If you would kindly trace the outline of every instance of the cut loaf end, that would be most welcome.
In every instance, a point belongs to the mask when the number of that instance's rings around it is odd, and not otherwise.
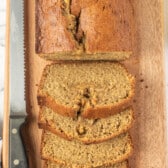
[[[103,60],[101,61],[107,60],[112,61],[110,60],[117,61],[122,61],[128,59],[129,59],[132,54],[132,51],[115,51],[108,53],[99,53],[93,54],[81,53],[78,51],[74,52],[60,52],[45,54],[38,54],[40,57],[45,59],[53,61],[57,60],[61,61],[70,60],[74,61],[77,60],[90,61],[95,60]]]

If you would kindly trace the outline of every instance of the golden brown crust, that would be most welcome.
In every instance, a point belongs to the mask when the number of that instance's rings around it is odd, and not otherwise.
[[[101,138],[97,139],[96,138],[91,140],[89,139],[85,140],[87,139],[77,138],[75,138],[66,134],[62,129],[62,131],[56,128],[57,127],[52,128],[52,127],[45,119],[44,123],[40,118],[41,111],[40,113],[39,111],[39,117],[38,124],[40,129],[48,130],[49,131],[67,140],[71,140],[69,141],[76,139],[79,141],[80,141],[85,144],[94,144],[103,142],[111,139],[123,133],[125,133],[133,126],[134,120],[134,111],[133,113],[133,117],[130,125],[124,129],[118,132],[117,133],[105,138]],[[40,111],[42,110],[41,108]],[[133,109],[132,110],[133,112]]]
[[[55,134],[63,138],[69,140],[73,140],[69,138],[65,133],[60,131],[61,130],[56,129],[53,129],[50,127],[48,122],[42,122],[40,118],[41,118],[41,112],[39,112],[38,121],[38,125],[40,129],[43,129],[43,131],[47,130],[54,133],[55,131]]]
[[[122,111],[123,110],[127,108],[132,105],[132,100],[135,94],[135,81],[132,77],[131,79],[132,91],[129,97],[128,97],[121,102],[111,106],[110,105],[101,107],[94,108],[90,108],[83,112],[81,115],[83,118],[89,118],[87,119],[96,118],[103,118],[108,117]]]
[[[132,100],[135,93],[135,78],[131,77],[126,68],[123,64],[116,62],[117,65],[124,67],[124,68],[127,72],[127,74],[130,79],[131,84],[132,88],[130,95],[120,103],[116,103],[115,105],[101,106],[94,108],[89,108],[83,111],[81,115],[83,118],[94,119],[101,118],[105,118],[109,116],[117,113],[131,106]],[[46,76],[47,76],[47,70],[46,70],[50,65],[47,65],[44,70],[43,73],[39,86],[37,100],[38,98],[38,104],[41,106],[46,106],[52,109],[61,115],[71,117],[76,117],[78,109],[74,109],[70,107],[67,107],[57,103],[56,100],[52,99],[50,96],[45,93],[43,93],[41,92],[43,84],[44,84]],[[91,63],[91,61],[84,61],[80,62],[75,62],[78,64],[84,64]],[[55,63],[51,64],[51,65],[58,64],[64,64],[63,62],[58,62],[60,63]],[[66,64],[68,64],[75,63],[72,61],[67,63]],[[99,62],[104,62],[102,61],[96,61]]]
[[[67,107],[64,106],[60,104],[56,104],[58,103],[52,99],[49,95],[46,95],[40,96],[40,93],[37,98],[38,100],[38,104],[39,102],[40,107],[43,106],[51,107],[52,109],[57,111],[57,113],[59,113],[61,115],[65,116],[72,117],[76,116],[77,111],[74,110],[74,109]]]
[[[127,99],[122,102],[112,106],[101,107],[92,109],[91,108],[84,111],[81,115],[83,118],[94,119],[101,118],[105,118],[115,114],[127,108],[131,105],[133,96],[134,94],[132,93],[131,97]],[[38,101],[40,106],[46,106],[52,109],[61,115],[71,117],[76,117],[77,113],[77,110],[74,109],[69,107],[66,107],[62,105],[56,103],[49,95],[44,95],[46,96],[38,96]]]
[[[65,133],[58,130],[52,128],[48,125],[46,124],[48,123],[44,123],[40,122],[42,123],[39,122],[38,124],[40,129],[48,130],[49,131],[57,135],[58,136],[59,136],[65,139],[70,141],[71,140],[73,139],[69,137],[65,134]]]
[[[57,0],[52,1],[44,0],[36,0],[36,52],[39,53],[43,53],[45,54],[52,53],[55,51],[59,52],[68,51],[72,51],[76,50],[77,46],[77,43],[74,38],[71,31],[68,30],[68,19],[64,13],[66,12],[65,7],[62,1],[63,0]]]
[[[103,142],[111,139],[123,133],[125,133],[131,128],[133,124],[130,124],[132,125],[128,125],[130,126],[126,128],[126,129],[119,132],[118,133],[118,134],[113,135],[106,138],[99,139],[95,139],[91,141],[92,140],[85,140],[78,138],[77,140],[81,141],[82,142],[87,145],[92,144],[102,143]],[[60,131],[52,128],[48,125],[45,124],[47,123],[39,123],[39,128],[42,129],[47,130],[57,135],[58,136],[59,136],[65,139],[70,141],[73,140],[75,139],[72,137],[70,137],[63,132]]]
[[[122,2],[119,0],[100,0],[95,3],[95,4],[88,7],[89,8],[85,7],[81,10],[81,28],[84,32],[86,37],[85,38],[85,47],[86,53],[99,53],[114,51],[132,51],[132,29],[133,15],[133,11],[131,3],[129,0],[122,0]],[[73,5],[73,0],[72,3]]]
[[[43,142],[45,131],[45,129],[42,133],[41,149],[41,159],[46,160],[50,160],[48,161],[54,162],[61,165],[69,166],[71,167],[69,163],[67,163],[64,161],[58,159],[54,159],[50,157],[44,156],[43,155],[42,150],[43,146]],[[108,161],[102,165],[99,166],[110,166],[114,164],[116,164],[128,159],[133,153],[133,147],[134,149],[131,136],[129,134],[129,140],[128,144],[129,142],[131,146],[132,146],[131,151],[130,153],[125,156],[124,156],[119,160],[112,163],[109,161]],[[84,168],[81,166],[77,167],[80,168]]]

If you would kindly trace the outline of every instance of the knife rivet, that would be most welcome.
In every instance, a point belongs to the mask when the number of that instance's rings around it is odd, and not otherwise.
[[[19,165],[19,161],[20,160],[16,159],[13,161],[14,165]]]
[[[13,134],[16,134],[17,133],[17,129],[13,128],[12,131]]]

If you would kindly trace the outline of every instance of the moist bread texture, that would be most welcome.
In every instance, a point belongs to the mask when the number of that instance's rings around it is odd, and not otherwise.
[[[56,111],[60,114],[65,116],[76,117],[81,116],[84,118],[100,118],[107,117],[118,112],[120,112],[130,106],[134,93],[134,88],[135,78],[130,74],[129,74],[124,66],[118,63],[108,62],[78,62],[76,63],[64,63],[48,65],[44,70],[43,73],[38,92],[38,102],[40,106],[46,106],[51,108]]]
[[[54,111],[47,107],[42,107],[40,111],[39,118],[39,127],[43,129],[48,130],[68,140],[72,140],[76,139],[86,144],[103,142],[104,141],[112,138],[119,135],[120,134],[126,132],[132,126],[133,120],[133,112],[132,108],[129,108],[121,112],[111,116],[107,118],[97,119],[84,119],[80,117],[78,118],[73,118],[60,115],[54,112]]]
[[[107,166],[121,162],[128,158],[132,153],[133,148],[131,139],[129,135],[130,134],[123,134],[117,137],[105,142],[97,144],[83,145],[85,144],[78,142],[80,141],[68,141],[50,132],[44,131],[42,136],[42,140],[41,149],[42,159],[44,159],[61,164],[74,168],[76,167],[81,168],[87,168],[103,166]]]
[[[130,0],[125,0],[68,0],[36,0],[36,53],[40,55],[41,57],[52,60],[75,60],[79,59],[86,60],[123,60],[127,58],[131,55],[132,51],[133,25],[133,8]]]
[[[60,165],[57,163],[56,163],[49,161],[45,161],[43,168],[71,168],[64,165]],[[128,161],[124,161],[120,163],[118,163],[110,166],[106,166],[96,167],[99,168],[128,168]]]

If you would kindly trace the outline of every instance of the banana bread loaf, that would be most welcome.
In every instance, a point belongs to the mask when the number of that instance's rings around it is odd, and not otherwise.
[[[125,0],[68,0],[36,0],[36,52],[44,58],[54,60],[74,60],[78,59],[89,60],[123,60],[129,57],[132,52],[133,22],[133,8],[130,0]]]

